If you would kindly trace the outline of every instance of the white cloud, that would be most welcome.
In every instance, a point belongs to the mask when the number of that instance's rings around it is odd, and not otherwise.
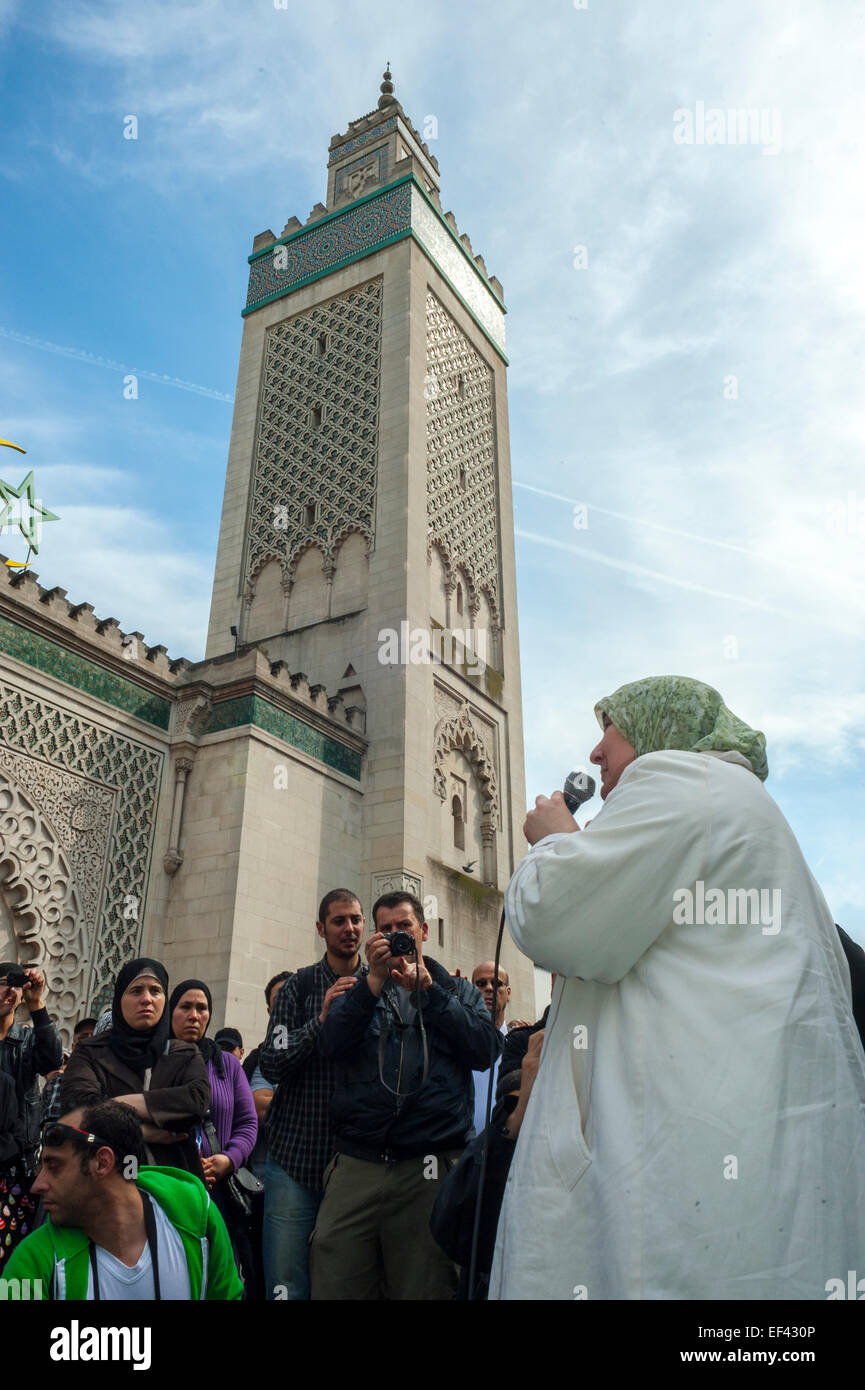
[[[166,524],[136,508],[89,504],[85,506],[64,505],[61,524],[45,523],[41,550],[30,565],[43,587],[63,586],[71,603],[90,602],[100,618],[114,616],[124,631],[142,631],[149,645],[164,644],[172,657],[184,656],[195,661],[203,656],[212,581],[211,558],[187,553],[181,546],[175,525]],[[9,538],[3,536],[6,552],[10,553]]]
[[[443,200],[504,285],[508,309],[513,476],[556,496],[516,493],[517,526],[540,539],[518,544],[529,790],[582,760],[597,740],[591,701],[629,678],[665,671],[693,674],[719,687],[732,708],[768,733],[772,787],[808,786],[822,797],[827,813],[808,832],[836,896],[864,921],[865,887],[848,861],[857,841],[845,831],[847,789],[863,767],[862,653],[865,532],[830,530],[829,507],[865,490],[862,475],[861,320],[865,290],[861,261],[864,32],[856,8],[738,0],[706,12],[688,0],[653,7],[478,5],[454,11],[440,0],[400,12],[379,0],[357,9],[329,0],[290,8],[165,0],[129,7],[92,0],[52,7],[40,38],[60,50],[81,84],[73,120],[46,122],[57,161],[81,177],[82,197],[114,199],[133,180],[189,206],[214,208],[253,175],[261,188],[249,205],[250,235],[323,197],[328,137],[375,106],[383,58],[392,58],[398,95],[418,125],[429,111],[438,117]],[[76,486],[96,501],[79,540],[45,558],[61,583],[188,656],[203,644],[210,563],[181,551],[178,515],[154,521],[115,477],[88,475],[87,410],[41,412],[43,395],[25,388],[2,435],[20,429],[74,475],[39,475],[79,505]],[[783,148],[771,158],[755,147],[678,147],[672,139],[674,110],[696,104],[778,109]],[[177,427],[161,440],[153,417],[141,425],[169,458],[201,458],[206,444]],[[573,532],[569,497],[595,507],[584,538]],[[123,142],[119,123],[127,111],[140,117],[140,141]],[[129,527],[125,548],[104,540],[108,524]],[[577,243],[588,246],[588,269],[572,266]],[[728,636],[739,644],[735,660],[723,656]],[[737,399],[722,395],[728,377],[737,380]],[[117,147],[103,138],[113,121]]]

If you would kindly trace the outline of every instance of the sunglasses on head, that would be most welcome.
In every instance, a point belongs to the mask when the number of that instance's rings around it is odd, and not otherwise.
[[[107,1147],[113,1150],[112,1145],[95,1134],[78,1128],[59,1121],[49,1120],[43,1125],[41,1133],[42,1146],[57,1147],[70,1140],[79,1147],[83,1138],[87,1146],[95,1150],[102,1147]]]

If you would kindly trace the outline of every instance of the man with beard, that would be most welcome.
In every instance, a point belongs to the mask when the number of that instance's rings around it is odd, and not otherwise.
[[[268,1152],[265,1173],[263,1254],[267,1299],[305,1300],[309,1298],[308,1245],[322,1196],[322,1177],[333,1150],[330,1103],[334,1088],[333,1066],[318,1053],[317,1038],[333,1001],[352,988],[367,971],[358,954],[365,921],[359,899],[351,890],[338,888],[327,893],[320,904],[316,928],[326,947],[323,958],[314,965],[302,968],[280,988],[258,1062],[263,1076],[276,1087],[266,1120]]]
[[[458,1273],[430,1234],[430,1215],[440,1186],[464,1149],[473,1113],[472,1071],[490,1067],[491,1053],[502,1044],[480,992],[466,979],[451,977],[446,969],[423,952],[429,933],[422,902],[405,890],[395,890],[377,899],[372,913],[375,930],[365,945],[370,972],[330,1010],[317,1043],[321,1055],[338,1065],[332,1106],[336,1150],[324,1176],[325,1192],[310,1246],[312,1296],[315,1301],[373,1300],[434,1301],[455,1297]]]
[[[108,1099],[73,1110],[44,1127],[40,1169],[31,1191],[42,1198],[48,1220],[20,1243],[8,1265],[8,1280],[29,1280],[30,1296],[36,1299],[112,1301],[241,1300],[243,1292],[223,1220],[197,1177],[179,1170],[146,1166],[141,1121],[130,1107]]]

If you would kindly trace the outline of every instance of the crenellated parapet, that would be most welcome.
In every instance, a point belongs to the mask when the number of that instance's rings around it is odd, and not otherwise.
[[[356,777],[366,745],[363,735],[363,711],[354,705],[346,707],[343,697],[309,681],[305,674],[291,672],[283,662],[272,662],[264,647],[250,646],[208,661],[193,662],[185,658],[170,658],[164,644],[148,644],[141,632],[124,632],[114,617],[99,617],[89,602],[70,603],[64,589],[43,587],[31,570],[15,573],[0,564],[0,653],[37,669],[79,691],[163,731],[170,746],[198,742],[210,733],[245,724],[257,725]]]

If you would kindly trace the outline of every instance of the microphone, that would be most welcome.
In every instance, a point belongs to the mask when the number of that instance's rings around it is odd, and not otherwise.
[[[574,815],[580,806],[594,796],[596,789],[595,779],[585,772],[580,770],[575,770],[569,774],[564,783],[563,792],[565,803],[570,813]]]

